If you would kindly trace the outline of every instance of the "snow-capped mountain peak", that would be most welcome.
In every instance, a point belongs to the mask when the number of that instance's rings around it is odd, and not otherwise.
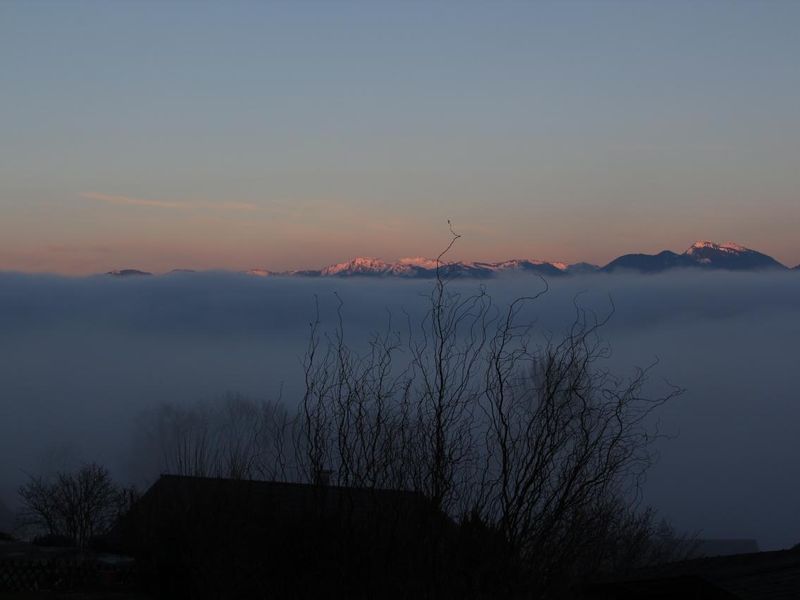
[[[786,268],[771,257],[733,242],[725,242],[720,244],[709,241],[698,241],[685,251],[683,257],[690,260],[703,267],[731,270],[781,269]]]
[[[561,262],[552,262],[533,259],[513,259],[504,261],[492,263],[473,263],[476,265],[488,270],[502,272],[527,271],[539,272],[544,274],[557,275],[565,273],[568,268],[568,264]]]
[[[543,261],[532,259],[511,259],[493,263],[480,263],[480,264],[489,266],[500,270],[520,268],[529,265],[539,266],[546,263]]]
[[[435,269],[439,266],[445,264],[435,259],[420,257],[408,257],[399,259],[397,265],[417,267],[427,269]]]
[[[390,265],[378,258],[366,257],[357,257],[352,260],[327,266],[320,271],[323,276],[329,276],[359,274],[365,275],[372,274],[382,274],[392,269]]]
[[[256,268],[245,271],[245,274],[253,276],[262,277],[267,277],[273,274],[271,271],[264,269],[259,268]]]
[[[751,252],[752,250],[741,245],[731,242],[726,242],[719,244],[711,241],[703,240],[695,242],[690,248],[686,250],[685,254],[692,255],[697,253],[702,250],[710,250],[729,253],[738,253]]]

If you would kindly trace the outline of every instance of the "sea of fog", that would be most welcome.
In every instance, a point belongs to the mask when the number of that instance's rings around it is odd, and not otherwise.
[[[318,298],[323,326],[334,327],[338,293],[347,339],[357,346],[374,330],[384,328],[390,313],[396,328],[423,313],[432,282],[374,279],[258,278],[226,273],[184,274],[147,278],[66,278],[0,273],[0,503],[14,507],[17,487],[29,473],[39,473],[91,459],[108,465],[120,479],[138,480],[131,436],[143,411],[162,402],[210,401],[231,391],[255,398],[277,398],[293,404],[301,391],[301,360]],[[688,390],[661,410],[661,430],[671,436],[659,443],[659,458],[644,487],[645,501],[654,506],[679,529],[707,537],[755,537],[763,550],[800,543],[800,476],[800,273],[747,274],[720,272],[678,272],[659,275],[591,275],[551,280],[549,291],[529,307],[538,332],[561,333],[574,315],[574,300],[602,315],[615,308],[602,336],[614,349],[607,365],[621,376],[659,359],[651,380],[655,390],[666,380]],[[486,281],[464,281],[453,286],[468,294],[483,285],[500,307],[516,296],[537,293],[544,284],[535,276],[519,276]]]

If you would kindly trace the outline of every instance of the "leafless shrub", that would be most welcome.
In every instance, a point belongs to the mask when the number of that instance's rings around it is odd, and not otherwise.
[[[218,402],[183,405],[167,403],[161,405],[144,417],[144,440],[139,440],[139,446],[156,448],[158,452],[157,464],[158,472],[205,477],[222,477],[238,479],[289,479],[287,452],[290,422],[285,407],[279,402],[256,401],[230,393]]]
[[[575,304],[575,319],[563,338],[534,338],[531,323],[522,318],[528,306],[547,290],[546,282],[533,296],[519,298],[501,311],[482,288],[469,296],[452,290],[442,270],[428,299],[428,312],[420,323],[408,323],[407,334],[374,335],[368,354],[359,355],[345,343],[341,315],[334,335],[320,336],[318,319],[313,324],[305,363],[306,393],[301,407],[300,456],[308,476],[320,470],[331,470],[343,485],[391,485],[424,493],[435,505],[455,518],[471,517],[500,532],[513,552],[528,568],[529,583],[543,593],[562,575],[580,570],[618,567],[610,562],[599,564],[587,550],[613,549],[615,536],[625,536],[629,545],[644,539],[639,559],[656,560],[651,512],[636,512],[640,479],[653,460],[652,445],[659,435],[651,414],[682,391],[671,386],[658,398],[643,393],[652,364],[624,380],[601,367],[610,352],[598,334],[613,311],[601,318]]]
[[[129,507],[136,495],[132,490],[119,487],[112,480],[108,471],[97,464],[88,464],[73,472],[60,472],[52,480],[39,477],[30,477],[28,482],[20,487],[19,494],[23,507],[20,516],[21,524],[35,533],[44,533],[50,536],[67,538],[80,548],[85,548],[94,537],[106,533],[119,516]]]

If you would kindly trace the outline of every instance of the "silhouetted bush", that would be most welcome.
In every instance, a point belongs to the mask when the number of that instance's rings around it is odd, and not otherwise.
[[[107,532],[119,516],[129,507],[135,496],[131,491],[117,486],[112,480],[108,470],[98,464],[86,464],[74,472],[61,472],[51,479],[31,476],[27,482],[18,489],[23,506],[20,516],[21,524],[48,539],[68,539],[77,547],[86,548],[92,538]]]

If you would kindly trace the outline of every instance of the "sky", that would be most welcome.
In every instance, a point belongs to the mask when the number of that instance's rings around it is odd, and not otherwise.
[[[150,2],[3,2],[0,10],[0,270],[86,274],[118,268],[273,269],[312,268],[362,255],[391,259],[436,254],[448,240],[447,218],[464,237],[452,257],[467,260],[500,260],[514,257],[604,263],[626,252],[682,251],[696,239],[731,240],[767,253],[790,266],[800,263],[800,168],[800,35],[800,2]]]

